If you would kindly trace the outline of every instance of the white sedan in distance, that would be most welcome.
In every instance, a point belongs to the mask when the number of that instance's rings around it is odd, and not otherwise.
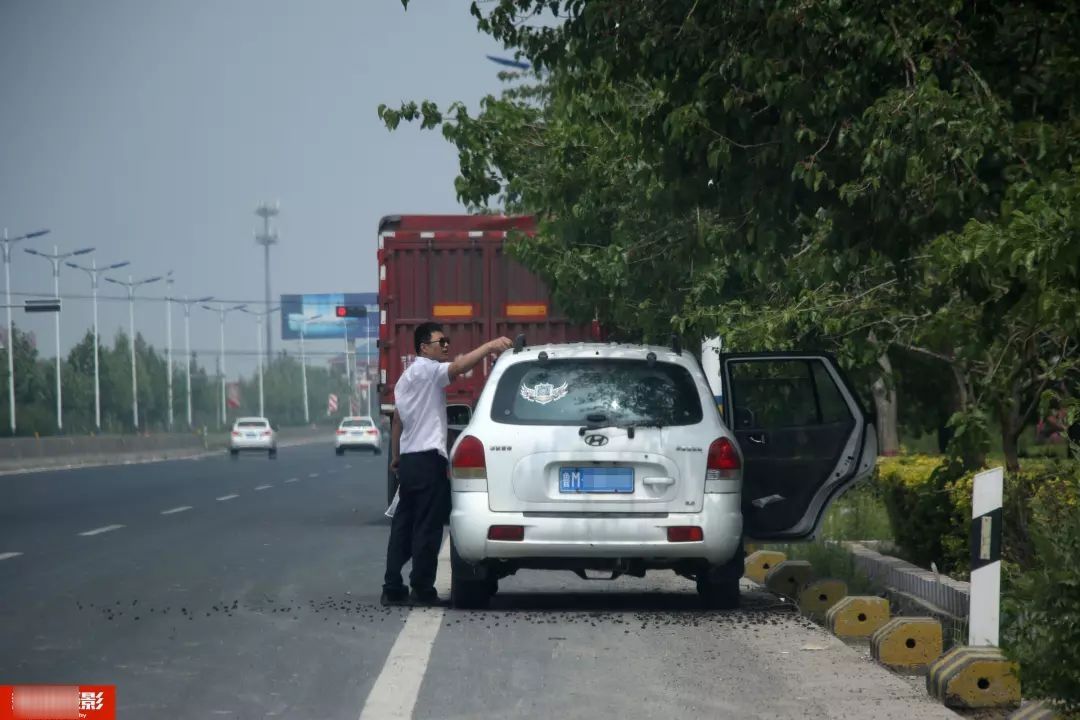
[[[231,433],[229,447],[230,454],[235,460],[241,451],[255,451],[266,452],[271,459],[276,458],[277,452],[276,432],[269,420],[262,417],[242,417],[235,420]]]
[[[351,416],[343,419],[336,432],[335,441],[335,451],[337,455],[344,455],[346,450],[370,450],[376,455],[381,454],[382,438],[376,423],[371,417],[363,416]]]

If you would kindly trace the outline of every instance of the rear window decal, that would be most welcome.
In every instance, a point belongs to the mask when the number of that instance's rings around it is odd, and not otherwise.
[[[568,383],[563,383],[561,386],[557,387],[550,383],[540,383],[531,388],[524,384],[520,385],[520,391],[521,397],[527,401],[543,405],[558,401],[567,396],[568,392]]]

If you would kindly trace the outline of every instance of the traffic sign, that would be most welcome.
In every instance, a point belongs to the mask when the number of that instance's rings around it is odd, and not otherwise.
[[[61,312],[61,300],[58,298],[51,299],[33,300],[26,300],[24,303],[24,309],[26,313],[49,312]]]

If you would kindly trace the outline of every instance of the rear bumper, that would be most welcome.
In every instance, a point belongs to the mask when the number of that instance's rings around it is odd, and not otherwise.
[[[661,513],[646,517],[620,516],[560,516],[490,511],[487,492],[453,492],[450,525],[455,547],[461,558],[470,563],[499,559],[614,559],[655,560],[660,566],[681,559],[705,560],[711,564],[722,564],[730,560],[741,546],[742,520],[739,494],[705,494],[701,513]],[[697,526],[703,528],[703,542],[668,542],[666,529],[673,526]],[[486,538],[491,525],[519,525],[525,528],[523,541],[494,541]]]
[[[335,447],[348,449],[373,448],[377,448],[381,447],[381,442],[379,437],[358,437],[336,436],[335,441]]]
[[[230,440],[230,450],[269,450],[276,448],[276,441],[272,438],[234,438]]]

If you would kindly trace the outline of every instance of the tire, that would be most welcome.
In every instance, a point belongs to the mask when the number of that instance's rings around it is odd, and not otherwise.
[[[711,579],[707,577],[698,577],[697,584],[698,592],[706,609],[721,610],[735,610],[739,608],[740,602],[740,591],[738,578],[732,579],[727,578],[719,579]]]
[[[239,451],[235,449],[230,448],[229,452],[232,459],[238,459],[239,453]]]
[[[740,602],[740,580],[744,571],[744,553],[741,542],[732,559],[724,565],[710,567],[698,574],[696,582],[698,592],[706,609],[733,610],[738,609]]]
[[[450,596],[451,606],[458,609],[486,609],[489,605],[492,596],[497,589],[497,580],[489,576],[487,569],[481,566],[472,565],[464,561],[458,554],[451,538],[451,585]]]
[[[275,448],[268,451],[268,457],[273,460],[277,458],[277,449]]]
[[[382,452],[381,448],[376,447],[373,449],[374,455],[378,456],[382,454]]]
[[[338,447],[334,449],[337,456],[342,456],[346,453],[343,447]]]

